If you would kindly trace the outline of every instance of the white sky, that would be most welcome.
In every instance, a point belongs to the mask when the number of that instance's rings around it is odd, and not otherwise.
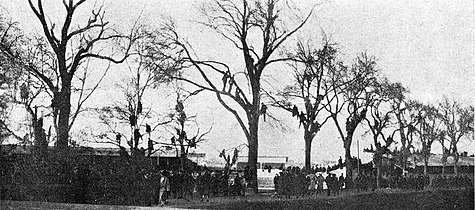
[[[322,30],[339,45],[344,58],[349,61],[362,51],[366,51],[378,58],[378,66],[391,81],[400,82],[411,90],[410,97],[425,102],[434,103],[446,94],[467,103],[473,103],[475,94],[474,74],[473,41],[474,6],[472,0],[454,1],[427,1],[417,0],[395,1],[362,0],[310,1],[295,1],[297,6],[305,12],[314,4],[319,4],[311,20],[296,38],[311,38],[318,41],[322,38]],[[104,2],[108,18],[112,24],[125,29],[141,14],[141,19],[151,24],[157,24],[167,15],[175,19],[180,31],[190,42],[200,57],[223,60],[239,68],[242,58],[239,52],[230,52],[231,45],[215,35],[209,33],[203,28],[192,22],[198,18],[195,1],[151,0],[128,1],[124,0],[97,1],[98,6]],[[220,106],[212,96],[204,94],[188,105],[190,111],[198,114],[205,128],[215,123],[210,138],[200,149],[214,157],[218,155],[214,149],[230,148],[246,142],[245,138],[235,119]],[[303,163],[303,152],[304,144],[301,132],[296,125],[296,121],[279,110],[269,110],[282,118],[291,129],[284,132],[268,123],[261,122],[259,155],[284,155]],[[312,160],[318,162],[326,159],[335,160],[344,154],[343,148],[332,122],[328,122],[314,140],[312,156]],[[29,32],[38,31],[38,23],[29,9],[26,1],[10,0],[2,0],[0,12],[7,11],[9,16],[21,23],[20,27]],[[108,79],[90,103],[100,103],[106,100],[114,100],[114,81],[120,80],[121,74],[114,73],[108,75]],[[62,17],[61,1],[46,1],[45,6],[51,20]],[[371,143],[369,137],[362,137],[355,133],[352,154],[356,156],[356,139],[360,139],[360,151]],[[469,144],[465,143],[458,148],[473,153],[474,143]],[[88,16],[88,9],[79,10],[85,16],[78,16],[79,20]],[[80,127],[91,122],[83,119],[75,126]],[[440,147],[434,146],[434,152],[440,152]]]

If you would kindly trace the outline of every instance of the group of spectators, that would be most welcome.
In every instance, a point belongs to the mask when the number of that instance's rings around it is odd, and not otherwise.
[[[274,183],[275,191],[278,196],[284,196],[288,197],[293,196],[299,197],[299,196],[324,194],[324,185],[326,185],[326,193],[328,197],[333,193],[334,196],[339,195],[341,191],[345,185],[345,179],[342,173],[338,179],[335,174],[330,173],[325,177],[323,177],[322,173],[317,173],[313,170],[308,171],[304,170],[300,170],[300,168],[296,167],[290,167],[285,170],[281,172],[274,177]]]
[[[206,199],[210,196],[244,195],[245,181],[243,174],[238,173],[232,174],[233,179],[230,180],[230,175],[227,174],[221,171],[215,171],[203,170],[201,171],[196,171],[191,173],[179,172],[170,172],[170,180],[172,184],[171,190],[171,194],[176,198],[186,198],[184,199],[193,198],[193,194],[198,194],[202,198]]]
[[[376,188],[376,178],[373,173],[362,173],[358,175],[353,182],[354,188],[357,190],[363,191],[370,190],[375,190]]]
[[[419,175],[416,176],[410,175],[411,176],[401,177],[396,180],[395,179],[396,187],[403,189],[414,190],[422,190],[430,185],[430,178],[429,176]]]
[[[189,200],[195,198],[199,198],[203,201],[209,201],[210,196],[216,197],[233,195],[244,196],[246,187],[246,180],[243,173],[234,173],[230,174],[219,171],[202,170],[187,173],[182,171],[174,172],[162,172],[156,177],[159,184],[158,190],[155,195],[155,203],[158,202],[164,203],[170,197]],[[341,191],[346,188],[353,188],[357,190],[376,190],[376,177],[374,173],[361,173],[353,180],[347,180],[342,174],[338,177],[333,173],[322,173],[315,170],[302,170],[297,167],[290,167],[276,174],[274,178],[275,195],[289,197],[293,196],[300,197],[308,195],[328,195],[339,196]],[[430,186],[435,187],[472,187],[472,180],[466,176],[447,177],[437,176],[431,181],[429,176],[418,175],[416,176],[411,175],[406,177],[400,176],[393,176],[380,180],[381,187],[397,188],[415,190],[422,190],[426,187]],[[163,178],[161,177],[166,177],[169,181],[168,187],[162,188]]]
[[[380,186],[383,188],[396,188],[410,190],[423,190],[428,187],[437,188],[460,187],[473,187],[473,183],[471,179],[466,175],[462,176],[452,176],[454,177],[437,176],[431,179],[429,175],[411,175],[407,176],[391,176],[384,178],[380,178]],[[361,176],[358,176],[354,181],[354,188],[358,190],[376,190],[376,176],[372,175],[361,174]]]
[[[432,184],[433,187],[438,188],[458,187],[473,188],[473,181],[466,175],[462,176],[456,176],[452,177],[438,176],[433,179]]]
[[[230,175],[233,177],[231,180],[229,175],[220,171],[199,170],[201,171],[186,172],[182,171],[161,171],[160,173],[154,172],[147,177],[159,186],[155,187],[152,200],[153,204],[164,204],[168,198],[185,199],[189,201],[191,199],[198,198],[202,201],[209,201],[210,197],[237,195],[242,196],[245,194],[246,182],[242,173],[234,173]],[[157,181],[164,179],[161,177],[165,177],[169,182],[169,186],[164,189],[162,181]],[[165,191],[165,194],[160,192]]]

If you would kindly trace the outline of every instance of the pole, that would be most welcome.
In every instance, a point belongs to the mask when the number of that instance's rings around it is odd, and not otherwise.
[[[357,144],[357,157],[358,155],[357,159],[358,157],[357,161],[357,165],[358,177],[360,174],[360,160],[359,151],[360,153],[359,144],[359,139],[358,137]]]

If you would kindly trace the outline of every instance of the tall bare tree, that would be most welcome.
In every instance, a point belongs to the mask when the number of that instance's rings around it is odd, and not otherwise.
[[[5,52],[12,58],[23,65],[27,71],[36,77],[45,85],[52,96],[52,102],[51,106],[53,111],[54,124],[57,128],[57,147],[64,149],[68,147],[69,131],[75,118],[73,113],[73,118],[71,118],[71,95],[74,90],[74,86],[73,81],[75,77],[82,77],[78,70],[82,68],[91,59],[97,59],[104,60],[115,63],[122,63],[130,54],[130,48],[132,44],[137,38],[136,30],[132,30],[131,34],[124,35],[120,34],[115,30],[109,26],[109,22],[105,20],[105,13],[101,7],[94,9],[89,19],[81,26],[73,26],[74,22],[73,20],[78,8],[87,0],[80,0],[76,2],[72,0],[62,2],[66,13],[62,23],[54,23],[48,19],[43,6],[43,1],[39,0],[35,3],[30,0],[28,2],[31,10],[35,15],[43,31],[43,35],[45,43],[36,47],[41,48],[43,60],[42,66],[35,65],[26,58],[22,58],[18,53],[8,49],[1,49]],[[126,46],[112,45],[112,41],[121,41]]]
[[[209,60],[201,60],[195,56],[189,43],[181,38],[173,25],[168,25],[168,33],[164,34],[165,39],[172,40],[171,45],[181,53],[181,59],[185,68],[182,68],[179,75],[173,77],[194,86],[200,90],[204,90],[214,92],[220,104],[235,117],[244,133],[249,145],[248,161],[250,173],[248,178],[250,188],[257,193],[257,169],[259,120],[264,107],[261,102],[262,88],[261,79],[269,65],[287,59],[279,58],[274,55],[279,48],[307,22],[312,12],[300,19],[293,28],[289,28],[289,24],[282,10],[287,9],[291,10],[285,2],[275,0],[256,1],[246,0],[239,1],[229,0],[213,0],[210,4],[206,4],[202,7],[202,11],[207,21],[202,24],[215,32],[234,45],[235,49],[243,55],[244,70],[237,72],[233,71],[240,68],[233,68],[224,62]]]
[[[40,60],[35,56],[38,50],[25,47],[24,43],[36,41],[25,38],[22,32],[18,27],[19,23],[8,19],[0,15],[0,34],[2,34],[0,45],[0,89],[2,113],[2,118],[0,125],[8,135],[13,136],[22,143],[29,144],[34,137],[33,130],[40,130],[35,128],[38,121],[37,106],[36,100],[45,89],[44,85],[39,81],[32,77],[25,71],[24,66],[20,65],[10,56],[9,52],[15,52],[18,54],[22,53],[25,57],[29,57],[32,60]],[[21,122],[12,123],[12,120],[6,121],[6,117],[10,114],[7,110],[11,110],[18,105],[24,106],[29,119],[26,126],[29,134],[22,137],[19,133],[17,128],[11,129],[12,126],[24,127]]]
[[[151,94],[161,83],[155,79],[155,74],[143,65],[145,66],[144,57],[140,56],[133,56],[133,62],[127,62],[127,66],[130,73],[129,78],[124,78],[120,84],[116,84],[121,91],[123,96],[123,100],[115,101],[114,105],[106,106],[95,109],[102,125],[107,127],[98,134],[93,134],[96,143],[109,143],[117,146],[124,152],[125,148],[122,144],[122,139],[125,139],[130,150],[132,156],[138,156],[151,155],[158,150],[153,148],[158,142],[159,136],[152,138],[152,132],[156,133],[158,128],[172,122],[172,117],[168,116],[162,117],[161,114],[154,110],[152,106],[157,104],[146,103],[145,94]],[[145,154],[145,149],[141,150],[140,146],[143,141],[147,141],[147,154]],[[130,136],[127,135],[124,127],[128,127],[130,132]]]
[[[346,177],[350,179],[352,178],[352,172],[353,168],[352,164],[351,147],[353,136],[359,124],[365,119],[367,110],[371,104],[373,87],[376,79],[377,73],[375,58],[364,53],[362,53],[351,67],[347,67],[342,64],[338,66],[339,70],[335,72],[332,77],[332,81],[329,85],[336,86],[332,89],[332,93],[326,96],[324,100],[333,101],[324,107],[330,114],[333,121],[342,140],[345,153]],[[341,117],[344,113],[346,116],[344,128],[341,122]],[[341,111],[344,109],[346,110],[345,112]]]
[[[473,134],[474,122],[474,106],[464,106],[454,100],[444,97],[443,101],[439,105],[441,110],[442,120],[445,126],[445,138],[449,141],[450,145],[448,150],[449,154],[454,156],[454,173],[458,175],[458,169],[457,164],[459,160],[460,155],[458,152],[458,144],[463,137],[468,135]]]
[[[369,128],[368,132],[371,132],[373,139],[373,143],[375,147],[374,151],[369,151],[374,153],[373,160],[377,170],[376,184],[378,189],[380,186],[381,170],[382,167],[383,155],[390,153],[389,147],[395,142],[394,137],[398,129],[394,129],[394,124],[392,120],[394,119],[394,111],[388,102],[402,92],[399,89],[403,86],[399,83],[392,83],[386,78],[382,78],[375,83],[374,90],[371,94],[373,95],[367,115],[365,119]]]
[[[403,86],[399,86],[396,90],[395,94],[389,102],[396,118],[397,124],[397,129],[400,139],[401,147],[396,155],[399,156],[400,165],[403,171],[405,171],[407,167],[407,160],[410,154],[410,149],[415,147],[413,144],[414,140],[414,136],[418,133],[416,128],[421,122],[419,116],[421,110],[419,106],[418,107],[419,102],[412,100],[407,99],[406,95],[409,91]]]
[[[12,62],[8,55],[6,55],[1,49],[0,54],[0,144],[5,139],[11,136],[21,140],[20,136],[16,135],[14,131],[10,129],[10,123],[8,123],[12,109],[12,104],[15,100],[17,93],[20,88],[22,73],[21,67]],[[14,48],[17,44],[21,35],[17,27],[17,23],[7,19],[8,18],[0,14],[0,49],[9,48]]]
[[[194,135],[189,135],[190,131],[190,127],[189,123],[194,121],[195,116],[187,116],[185,109],[184,103],[188,97],[193,95],[183,96],[177,90],[177,96],[176,100],[175,111],[172,115],[173,123],[171,124],[175,132],[171,138],[171,143],[176,149],[181,161],[181,168],[185,168],[184,161],[187,157],[191,148],[196,149],[197,145],[201,143],[205,140],[205,136],[211,132],[212,125],[207,132],[200,132],[200,128],[195,121],[195,125],[196,131]]]
[[[423,105],[422,110],[422,122],[419,127],[418,131],[420,136],[420,140],[422,144],[422,149],[421,153],[423,158],[424,164],[424,174],[427,175],[427,171],[428,167],[429,159],[431,155],[431,148],[434,142],[438,139],[443,135],[443,123],[441,117],[442,117],[439,111],[436,106],[430,105]]]
[[[303,126],[304,131],[305,153],[305,169],[311,169],[311,148],[313,140],[323,126],[331,116],[327,114],[324,108],[330,101],[323,100],[327,95],[331,93],[334,86],[328,84],[331,80],[332,71],[335,70],[334,65],[336,65],[336,55],[337,51],[332,44],[325,40],[321,49],[316,49],[308,43],[298,42],[296,53],[289,53],[289,65],[293,70],[295,80],[295,84],[286,87],[275,95],[273,94],[267,94],[273,100],[273,105],[281,108],[291,113],[297,119],[299,126]],[[303,104],[303,108],[297,104]]]

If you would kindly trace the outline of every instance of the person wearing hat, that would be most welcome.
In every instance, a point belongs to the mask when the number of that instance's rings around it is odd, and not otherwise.
[[[159,184],[160,182],[159,191],[159,202],[162,207],[167,201],[167,197],[166,193],[170,190],[170,182],[167,176],[166,175],[165,171],[161,171],[160,174],[160,179]]]

